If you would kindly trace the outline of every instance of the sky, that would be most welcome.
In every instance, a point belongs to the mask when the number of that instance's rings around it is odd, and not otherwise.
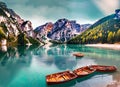
[[[9,9],[10,8],[14,10],[14,11],[24,19],[26,20],[30,20],[32,23],[34,28],[41,25],[46,23],[47,22],[53,22],[53,23],[59,19],[64,18],[66,18],[70,20],[76,20],[78,24],[79,23],[82,24],[89,23],[93,23],[99,19],[106,16],[114,13],[115,9],[116,9],[120,8],[120,1],[118,0],[0,0],[6,3]]]

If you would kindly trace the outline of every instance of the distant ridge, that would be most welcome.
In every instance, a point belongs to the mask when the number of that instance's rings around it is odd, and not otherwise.
[[[37,38],[39,38],[39,40],[44,41],[50,39],[50,40],[59,42],[63,43],[67,41],[76,36],[82,32],[83,32],[91,26],[91,24],[87,24],[81,25],[75,22],[77,21],[73,20],[70,20],[63,18],[64,19],[60,19],[55,22],[56,23],[49,22],[45,24],[38,27],[34,30],[36,33]]]
[[[118,10],[115,10],[115,14],[110,15],[103,18],[99,20],[88,28],[86,31],[76,37],[72,39],[67,42],[69,44],[86,44],[101,43],[116,43],[120,42],[120,9],[116,9]]]

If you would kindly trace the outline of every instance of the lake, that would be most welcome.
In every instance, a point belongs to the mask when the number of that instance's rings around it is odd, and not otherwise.
[[[26,47],[28,46],[10,47],[9,48],[5,47],[1,48],[0,53],[0,87],[117,87],[119,86],[120,87],[120,51],[116,50],[111,50],[98,48],[88,47],[81,45],[68,45],[62,44],[64,45],[53,45],[48,47],[44,46],[40,47],[34,46]],[[116,65],[118,69],[116,72],[112,73],[106,73],[96,74],[82,78],[76,79],[74,80],[63,84],[55,85],[50,86],[46,85],[45,76],[48,74],[50,74],[63,71],[66,70],[73,70],[83,66],[89,65],[93,65],[91,64],[110,65]],[[85,56],[81,58],[77,58],[72,55],[75,52],[80,52],[85,54]]]

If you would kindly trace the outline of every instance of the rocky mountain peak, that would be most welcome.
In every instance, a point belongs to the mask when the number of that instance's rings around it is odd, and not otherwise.
[[[77,21],[73,20],[69,20],[64,18],[62,19],[57,20],[55,23],[53,23],[49,22],[45,24],[38,27],[34,30],[36,34],[36,37],[40,39],[39,40],[43,41],[49,39],[62,42],[65,42],[79,34],[88,28],[90,25],[85,24],[87,25],[82,25],[82,26],[79,24],[75,22]]]
[[[16,13],[11,9],[7,7],[7,6],[4,2],[0,2],[0,37],[1,35],[0,40],[0,46],[3,42],[3,40],[8,40],[5,42],[14,43],[12,42],[16,42],[18,41],[18,37],[21,41],[19,42],[21,43],[17,42],[19,43],[17,44],[23,43],[20,45],[25,45],[24,42],[27,43],[31,43],[32,39],[33,41],[34,34],[32,25],[31,21],[27,20],[29,21],[26,21],[23,19]],[[30,40],[26,39],[29,38],[30,38]],[[23,38],[23,40],[21,39]],[[20,39],[19,37],[20,36]]]
[[[120,19],[120,9],[116,9],[115,12],[116,18],[119,19]]]

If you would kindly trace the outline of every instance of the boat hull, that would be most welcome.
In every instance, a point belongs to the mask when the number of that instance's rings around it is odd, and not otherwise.
[[[83,67],[82,67],[75,70],[72,72],[74,73],[78,76],[76,77],[83,77],[91,74],[95,72],[96,70],[97,69],[90,68],[87,66]]]
[[[51,74],[46,76],[46,82],[49,85],[61,84],[61,83],[64,83],[70,81],[74,79],[77,78],[77,75],[75,75],[73,72],[70,72],[70,71],[64,71],[64,72],[54,73],[54,74]],[[48,78],[52,77],[51,78],[54,78],[54,76],[60,76],[60,77],[63,77],[63,79],[62,80],[59,80],[57,81],[58,78],[57,77],[55,77],[56,80],[53,81],[50,81]],[[69,77],[69,79],[68,78],[66,79],[65,76],[71,76],[71,78]],[[52,76],[53,76],[53,77]]]
[[[98,65],[92,65],[88,67],[90,67],[96,69],[97,72],[113,72],[117,70],[116,66],[110,66]]]
[[[79,57],[83,57],[85,55],[81,53],[74,53],[73,56]]]

